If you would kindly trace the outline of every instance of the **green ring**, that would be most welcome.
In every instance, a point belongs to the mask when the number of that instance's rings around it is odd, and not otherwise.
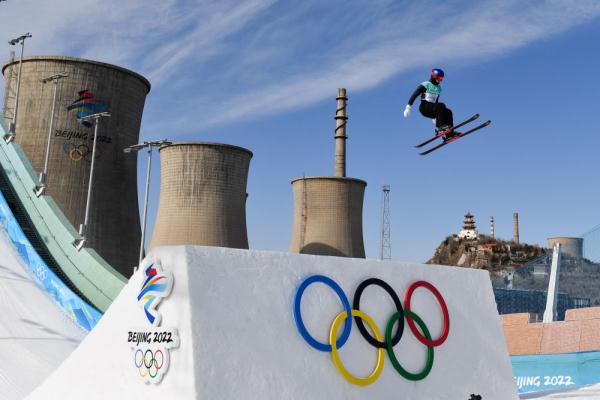
[[[428,345],[427,359],[425,367],[421,372],[414,374],[404,369],[398,361],[394,353],[392,343],[392,332],[395,322],[399,320],[400,316],[400,312],[396,312],[390,319],[387,325],[385,335],[387,346],[387,352],[391,362],[396,371],[407,380],[416,381],[424,379],[430,372],[432,368],[434,359],[434,348]],[[420,328],[424,335],[429,340],[431,340],[431,335],[422,319],[412,311],[404,310],[404,315],[413,319]]]

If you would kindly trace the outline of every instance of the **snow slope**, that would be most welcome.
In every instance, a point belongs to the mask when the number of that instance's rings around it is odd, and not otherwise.
[[[148,257],[82,344],[28,399],[109,399],[125,398],[285,400],[300,399],[398,399],[468,399],[471,394],[479,394],[486,400],[518,399],[511,366],[487,273],[479,270],[367,260],[205,247],[158,247]],[[347,381],[333,365],[331,353],[315,350],[300,334],[294,318],[294,300],[298,289],[304,280],[315,274],[325,275],[338,283],[351,304],[358,285],[367,278],[376,277],[388,282],[406,307],[405,295],[412,282],[425,280],[436,286],[447,304],[451,323],[447,340],[434,350],[434,361],[429,376],[414,382],[403,378],[395,370],[388,354],[383,352],[383,369],[380,376],[367,386],[358,386]],[[321,282],[306,288],[300,304],[301,314],[307,328],[317,341],[326,342],[333,319],[343,308],[336,293]],[[369,375],[376,363],[378,353],[361,335],[353,321],[349,339],[339,350],[341,360],[350,373],[360,377]],[[360,307],[382,331],[396,308],[390,297],[382,288],[368,287],[361,298]],[[441,335],[443,315],[435,297],[422,287],[412,296],[411,309],[422,318],[434,338]],[[420,370],[425,363],[426,351],[406,324],[404,334],[394,350],[399,362],[412,373]],[[150,342],[138,341],[149,333]]]
[[[58,306],[36,280],[14,247],[0,223],[0,399],[22,399],[46,378],[78,345],[85,335],[85,331],[77,326]]]

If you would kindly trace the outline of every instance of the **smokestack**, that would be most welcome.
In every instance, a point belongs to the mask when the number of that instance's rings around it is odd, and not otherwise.
[[[490,237],[493,241],[495,238],[495,233],[494,222],[494,218],[492,215],[490,218]]]
[[[338,88],[337,104],[337,108],[335,117],[336,123],[335,136],[334,136],[336,144],[335,161],[334,176],[339,177],[346,177],[346,122],[348,118],[346,112],[347,103],[346,90],[345,88]]]
[[[364,193],[367,182],[357,179],[346,177],[345,147],[346,133],[346,89],[338,88],[335,137],[336,143],[335,166],[335,176],[304,177],[293,180],[292,185],[294,200],[294,212],[290,252],[319,255],[325,255],[345,257],[365,258],[362,225],[362,217]]]
[[[517,244],[519,244],[519,229],[518,212],[514,212],[513,216],[514,224],[514,230],[513,241]]]

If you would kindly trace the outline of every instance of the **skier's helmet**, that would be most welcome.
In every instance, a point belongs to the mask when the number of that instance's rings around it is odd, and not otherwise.
[[[438,68],[434,68],[431,72],[431,77],[438,82],[441,82],[444,78],[444,71]]]

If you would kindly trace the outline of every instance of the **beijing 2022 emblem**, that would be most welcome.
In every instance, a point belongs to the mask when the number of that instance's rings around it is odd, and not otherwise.
[[[177,329],[160,327],[162,316],[158,309],[161,302],[171,294],[174,279],[172,273],[163,269],[159,259],[150,260],[146,259],[141,267],[143,271],[143,282],[140,287],[137,297],[138,304],[142,309],[149,326],[129,330],[127,341],[132,351],[131,362],[136,373],[144,382],[158,384],[168,370],[170,358],[169,350],[179,346],[179,338]]]

